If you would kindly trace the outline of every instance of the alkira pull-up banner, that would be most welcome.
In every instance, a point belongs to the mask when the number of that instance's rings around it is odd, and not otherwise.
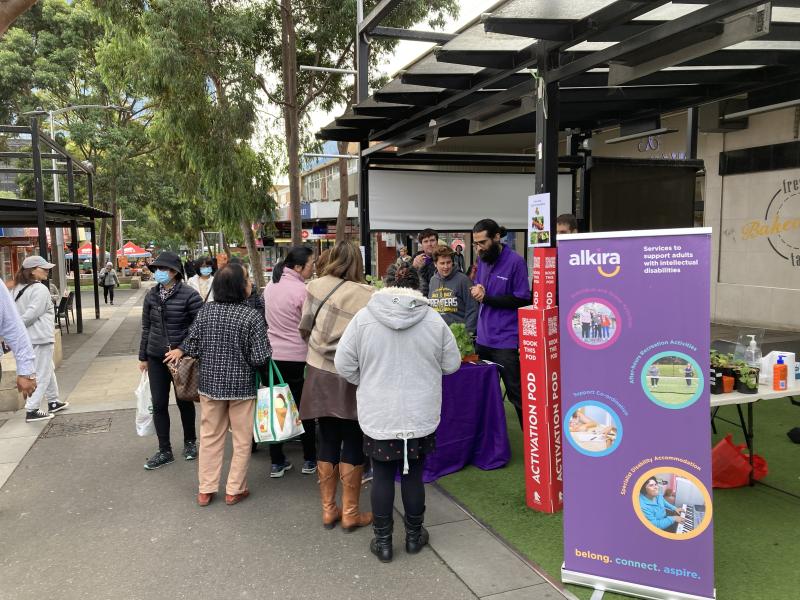
[[[564,533],[563,581],[653,599],[697,600],[714,598],[709,391],[705,376],[710,344],[710,278],[711,232],[708,228],[559,235],[558,257],[562,388]]]

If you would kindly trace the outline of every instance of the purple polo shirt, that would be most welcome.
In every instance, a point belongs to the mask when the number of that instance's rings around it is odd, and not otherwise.
[[[497,296],[512,295],[522,299],[530,299],[530,289],[528,283],[527,267],[524,258],[504,245],[496,262],[491,265],[479,260],[475,283],[483,285],[488,296]],[[518,347],[518,332],[517,309],[496,308],[481,304],[479,314],[477,330],[477,343],[491,348],[508,349]]]

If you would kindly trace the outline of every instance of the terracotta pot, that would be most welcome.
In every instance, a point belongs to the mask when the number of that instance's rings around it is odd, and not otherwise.
[[[723,393],[729,393],[733,392],[735,385],[735,380],[733,376],[723,375],[722,379],[723,385]]]
[[[462,363],[474,363],[478,362],[479,358],[477,354],[469,354],[471,355],[466,355],[462,357]]]

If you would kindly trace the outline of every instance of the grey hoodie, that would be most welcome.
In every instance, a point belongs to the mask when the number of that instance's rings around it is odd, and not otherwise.
[[[358,421],[365,434],[377,440],[421,438],[435,431],[440,421],[442,389],[442,375],[452,373],[460,368],[461,358],[453,335],[442,319],[429,307],[426,299],[417,291],[404,288],[384,288],[372,296],[367,306],[359,311],[351,321],[339,342],[335,357],[335,366],[338,373],[348,381],[358,386],[357,395]]]
[[[38,282],[30,285],[16,301],[16,297],[27,285],[16,285],[12,292],[17,309],[27,330],[32,345],[55,343],[55,312],[49,289],[44,285]]]
[[[468,332],[475,334],[477,327],[478,310],[479,306],[471,295],[470,290],[473,284],[465,274],[454,268],[446,279],[436,272],[431,279],[428,293],[429,303],[433,309],[437,311],[448,325],[455,323],[464,323]]]

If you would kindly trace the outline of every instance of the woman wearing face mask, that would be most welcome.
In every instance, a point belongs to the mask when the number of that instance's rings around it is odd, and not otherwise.
[[[211,258],[206,255],[196,261],[197,274],[194,275],[187,280],[187,284],[198,292],[202,299],[209,302],[214,300],[212,287],[213,281],[213,266]]]
[[[157,283],[145,297],[142,316],[142,335],[139,353],[139,367],[141,371],[148,371],[153,407],[153,416],[160,449],[143,466],[149,470],[158,468],[174,461],[170,440],[170,422],[168,410],[169,395],[172,378],[169,370],[164,363],[167,352],[180,346],[187,334],[189,328],[203,304],[203,300],[197,291],[183,282],[183,271],[180,258],[172,252],[164,252],[149,266]],[[195,424],[195,407],[192,401],[177,400],[177,405],[180,412],[184,435],[184,456],[187,461],[197,459]]]
[[[297,404],[301,401],[304,382],[308,347],[300,335],[299,326],[307,294],[305,282],[312,277],[314,266],[313,253],[310,248],[298,246],[291,248],[285,259],[275,266],[272,276],[272,284],[264,290],[265,315],[269,326],[268,335],[277,367],[288,385]],[[314,474],[317,470],[315,432],[315,423],[313,419],[303,420],[304,432],[302,439],[304,460],[302,474]],[[283,444],[270,444],[271,467],[270,478],[278,478],[293,467],[283,452]]]

